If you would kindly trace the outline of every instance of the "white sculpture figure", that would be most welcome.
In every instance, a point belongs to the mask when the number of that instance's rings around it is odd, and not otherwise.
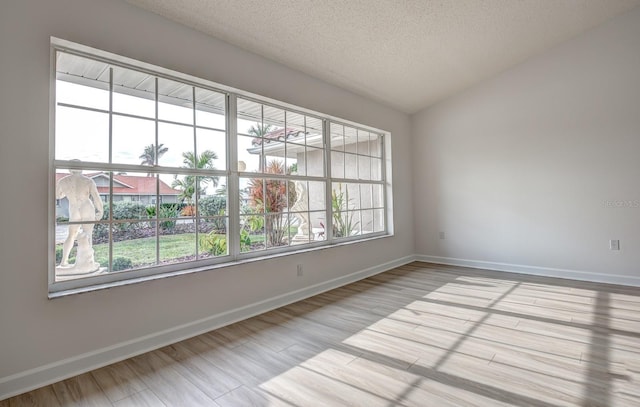
[[[306,182],[296,181],[295,186],[297,199],[292,208],[293,211],[300,212],[295,214],[300,222],[297,233],[294,237],[294,240],[302,241],[300,240],[309,241],[309,219],[307,199],[307,193]]]
[[[83,175],[81,170],[70,170],[70,175],[58,180],[56,195],[57,199],[67,198],[69,202],[69,222],[93,221],[101,219],[103,215],[103,204],[94,181]],[[94,261],[92,244],[93,222],[83,224],[72,224],[68,226],[68,235],[63,245],[63,254],[60,267],[70,267],[68,262],[70,252],[76,239],[78,239],[78,251],[75,263],[72,268],[74,273],[92,272],[98,270],[100,265]]]

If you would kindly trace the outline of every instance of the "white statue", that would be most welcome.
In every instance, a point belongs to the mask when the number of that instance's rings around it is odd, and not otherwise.
[[[300,222],[297,233],[294,237],[294,240],[309,240],[309,218],[307,198],[307,193],[306,182],[296,181],[295,184],[297,199],[291,209],[296,212],[295,216],[299,219]]]
[[[93,221],[102,219],[103,213],[103,204],[94,181],[83,175],[81,170],[70,170],[70,174],[58,181],[56,189],[56,198],[61,199],[67,197],[69,204],[69,222]],[[81,224],[69,224],[68,229],[68,235],[63,245],[63,253],[60,268],[72,268],[74,273],[83,273],[97,271],[101,266],[94,261],[94,254],[92,246],[92,235],[94,227],[94,223],[85,223]],[[78,240],[78,248],[76,262],[73,266],[68,265],[69,255],[76,239]]]

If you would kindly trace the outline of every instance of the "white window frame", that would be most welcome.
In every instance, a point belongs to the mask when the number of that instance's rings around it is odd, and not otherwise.
[[[393,235],[393,208],[391,196],[391,144],[389,132],[299,107],[209,81],[61,39],[52,37],[51,42],[49,153],[49,230],[48,289],[50,298],[143,281],[190,273],[283,255],[288,255]],[[227,176],[228,255],[197,261],[155,266],[128,271],[107,273],[95,276],[55,282],[55,202],[55,168],[95,168],[95,163],[86,164],[55,159],[56,71],[56,55],[58,51],[69,53],[129,69],[140,71],[156,76],[227,94],[226,112],[226,129],[227,169],[216,171],[214,175]],[[325,230],[325,240],[298,245],[285,246],[250,252],[240,252],[239,234],[240,207],[239,190],[239,177],[257,177],[321,181],[325,183],[325,205],[327,224]],[[243,99],[316,118],[323,121],[324,176],[290,176],[238,171],[237,130],[237,98]],[[333,182],[344,182],[382,185],[384,213],[384,230],[379,232],[340,238],[333,238],[332,227],[331,191]],[[330,123],[338,124],[377,134],[381,139],[381,180],[371,181],[331,177],[331,151]],[[160,173],[180,173],[176,168],[146,167],[133,165],[105,164],[101,168],[108,170],[150,171]]]

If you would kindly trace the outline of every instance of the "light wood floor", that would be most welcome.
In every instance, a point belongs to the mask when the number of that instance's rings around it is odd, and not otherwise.
[[[460,268],[416,262],[266,314],[0,402],[0,406],[277,406],[503,406],[640,406],[640,289]]]

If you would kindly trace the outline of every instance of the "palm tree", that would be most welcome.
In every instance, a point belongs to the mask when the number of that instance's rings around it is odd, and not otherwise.
[[[219,176],[197,176],[198,182],[196,187],[196,176],[192,175],[188,175],[179,180],[176,174],[171,186],[181,191],[178,197],[181,201],[186,201],[190,206],[193,201],[193,196],[197,191],[200,195],[203,191],[210,182],[214,187],[218,186]],[[207,170],[215,170],[213,163],[218,157],[214,151],[210,150],[205,150],[200,155],[196,155],[192,152],[183,152],[183,168],[187,168]]]
[[[262,138],[268,134],[272,131],[272,125],[268,124],[257,123],[251,126],[248,131],[248,134],[261,138],[253,140],[253,145],[257,145],[264,144]],[[261,153],[259,156],[259,168],[262,172],[266,164],[265,159]]]
[[[257,137],[263,137],[267,134],[272,131],[272,125],[268,124],[255,123],[257,124],[253,125],[252,125],[248,131],[248,134]]]
[[[142,160],[141,165],[145,165],[152,166],[157,164],[156,160],[157,160],[168,151],[168,147],[163,147],[165,146],[161,143],[154,148],[154,144],[152,144],[145,146],[144,151],[139,157]],[[146,175],[150,176],[153,174],[149,173]]]

